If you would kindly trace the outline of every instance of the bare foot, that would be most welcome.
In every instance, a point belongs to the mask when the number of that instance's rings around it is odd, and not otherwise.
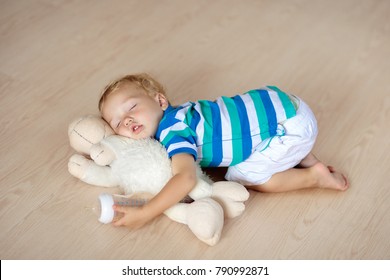
[[[318,187],[343,191],[347,190],[349,187],[349,183],[346,177],[341,173],[337,171],[334,167],[330,166],[326,166],[321,162],[319,162],[312,166],[312,170],[316,172],[318,183],[317,182]]]

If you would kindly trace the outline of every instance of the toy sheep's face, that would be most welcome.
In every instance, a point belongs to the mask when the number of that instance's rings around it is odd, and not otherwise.
[[[71,147],[76,150],[76,151],[85,155],[89,155],[92,145],[96,144],[106,137],[114,134],[114,131],[110,127],[104,120],[99,117],[95,116],[88,116],[77,119],[70,124],[68,128],[68,134],[70,142]]]

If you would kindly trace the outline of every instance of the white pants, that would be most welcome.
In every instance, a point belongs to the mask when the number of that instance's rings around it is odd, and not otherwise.
[[[263,141],[256,147],[251,155],[245,161],[233,166],[229,167],[225,177],[228,181],[234,181],[249,186],[264,184],[275,174],[289,169],[294,167],[302,161],[311,151],[313,147],[318,133],[316,120],[314,114],[306,103],[299,99],[299,105],[296,116],[287,120],[277,127],[280,132],[280,136],[276,136]]]

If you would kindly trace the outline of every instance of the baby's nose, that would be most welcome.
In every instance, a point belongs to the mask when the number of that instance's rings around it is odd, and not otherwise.
[[[125,122],[125,126],[128,126],[132,123],[133,119],[129,117],[127,119],[126,117],[124,124]]]

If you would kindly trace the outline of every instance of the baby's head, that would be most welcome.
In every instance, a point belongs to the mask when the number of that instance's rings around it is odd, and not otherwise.
[[[99,110],[103,117],[109,124],[117,134],[135,139],[139,139],[153,137],[156,133],[160,121],[163,115],[163,111],[168,107],[169,103],[165,95],[164,89],[162,85],[147,74],[143,73],[141,74],[127,75],[119,79],[112,82],[106,86],[99,101]]]
[[[99,111],[102,112],[102,109],[107,98],[112,94],[119,89],[123,88],[124,85],[133,85],[145,91],[145,93],[153,97],[158,93],[165,95],[165,91],[162,85],[147,73],[141,73],[137,74],[127,75],[113,81],[106,86],[103,92],[99,101]]]

